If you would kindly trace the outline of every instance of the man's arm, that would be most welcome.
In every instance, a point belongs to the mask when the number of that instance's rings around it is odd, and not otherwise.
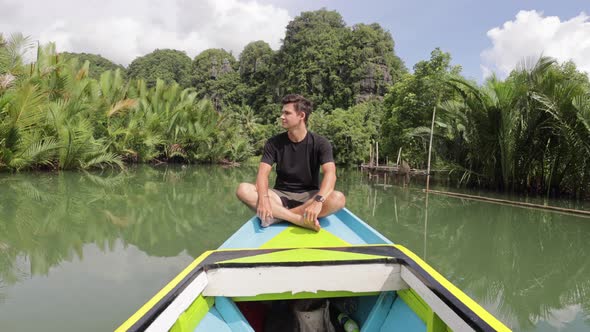
[[[323,177],[318,194],[326,198],[334,191],[336,180],[336,168],[334,162],[329,162],[322,165]]]
[[[320,187],[318,194],[325,198],[326,198],[334,191],[336,180],[336,168],[334,162],[327,162],[322,165],[322,170],[324,174]],[[318,216],[321,211],[323,204],[322,202],[318,202],[314,200],[305,210],[304,217],[307,222],[312,222],[316,220]]]
[[[267,219],[273,218],[272,211],[269,194],[268,193],[268,180],[270,172],[271,172],[272,166],[264,162],[260,162],[256,182],[256,187],[258,195],[257,214],[260,219],[267,222]]]

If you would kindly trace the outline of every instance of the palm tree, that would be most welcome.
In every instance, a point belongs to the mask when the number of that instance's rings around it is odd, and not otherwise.
[[[96,82],[88,78],[88,62],[79,67],[77,61],[63,62],[57,54],[53,43],[37,49],[37,61],[30,65],[30,71],[15,70],[20,73],[16,84],[10,88],[0,92],[0,140],[3,144],[0,150],[0,166],[16,170],[42,166],[54,168],[87,168],[108,165],[123,166],[119,157],[105,149],[102,139],[96,138],[89,117],[92,106],[96,99]],[[11,51],[13,64],[19,65],[20,58]],[[11,49],[19,49],[15,46]]]
[[[588,96],[590,85],[587,80],[572,79],[570,75],[565,75],[563,67],[559,67],[552,58],[542,57],[535,62],[526,61],[503,82],[494,77],[488,79],[482,88],[459,77],[448,82],[462,97],[457,101],[445,101],[439,105],[443,109],[442,122],[447,136],[446,145],[456,154],[447,156],[451,163],[478,177],[490,186],[507,190],[542,190],[548,194],[552,191],[575,191],[579,193],[587,189],[590,178],[588,162],[585,157],[590,151],[588,124]],[[465,145],[457,147],[457,143]]]

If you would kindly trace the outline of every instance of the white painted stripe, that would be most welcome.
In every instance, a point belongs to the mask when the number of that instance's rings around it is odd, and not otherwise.
[[[158,317],[145,331],[154,332],[168,331],[173,325],[181,314],[188,308],[207,286],[208,280],[207,276],[203,271],[194,279]]]
[[[284,267],[286,266],[270,266],[247,268],[223,268],[208,270],[207,275],[209,283],[203,292],[204,296],[221,296],[232,297],[289,292],[294,294],[299,292],[336,291],[366,292],[385,291],[407,289],[408,285],[401,278],[399,264],[390,264],[376,263],[374,264],[360,264]]]
[[[453,331],[475,331],[467,323],[450,308],[433,292],[406,267],[402,265],[401,272],[401,277],[432,309]]]

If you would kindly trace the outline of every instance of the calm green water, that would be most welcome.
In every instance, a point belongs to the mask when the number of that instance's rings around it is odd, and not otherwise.
[[[0,331],[107,331],[115,328],[204,250],[216,248],[253,214],[236,200],[233,191],[240,181],[254,182],[256,169],[244,167],[235,169],[197,166],[164,166],[156,168],[141,167],[122,173],[84,173],[76,172],[0,174]],[[354,170],[339,170],[338,189],[347,194],[347,207],[393,241],[407,246],[514,330],[537,331],[590,331],[590,218],[586,218],[465,200],[431,194],[428,198],[419,190],[371,185],[364,175]]]

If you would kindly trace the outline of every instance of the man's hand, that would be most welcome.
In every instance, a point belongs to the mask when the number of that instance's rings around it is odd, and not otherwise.
[[[323,203],[315,201],[314,201],[306,208],[303,215],[305,224],[312,224],[316,223],[319,226],[318,216],[321,211],[323,204]]]
[[[264,222],[268,222],[269,221],[273,218],[271,205],[269,195],[267,194],[265,195],[260,195],[258,199],[257,212],[258,217]]]

